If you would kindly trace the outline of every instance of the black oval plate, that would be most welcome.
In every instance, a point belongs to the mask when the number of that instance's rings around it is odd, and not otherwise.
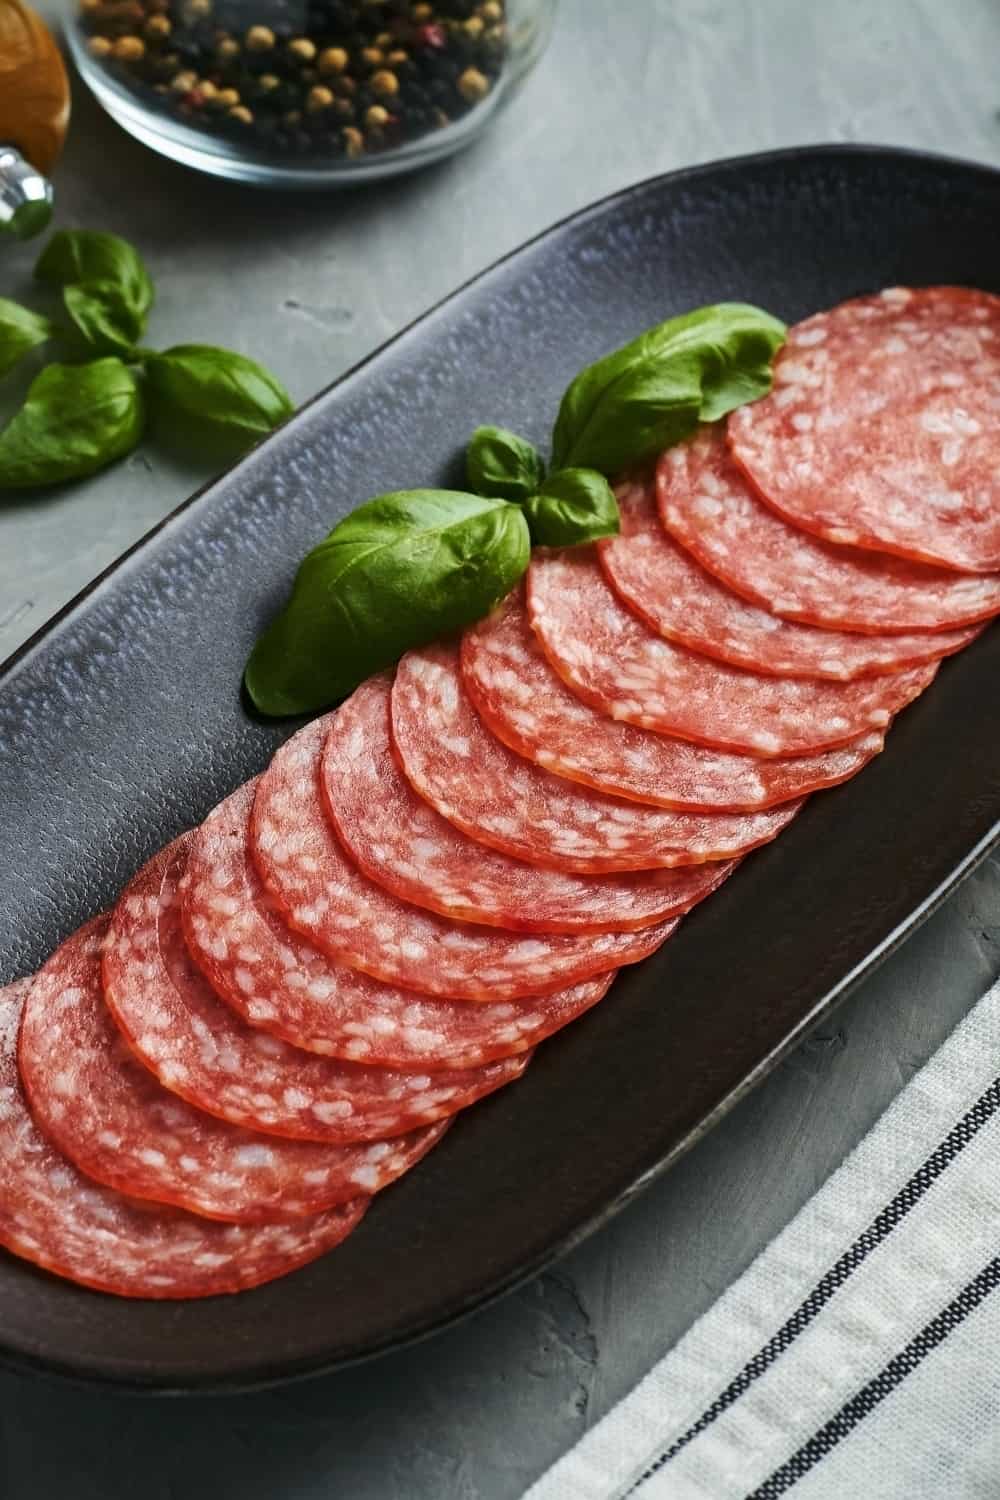
[[[479,277],[319,398],[238,467],[170,517],[9,662],[0,681],[3,909],[2,978],[30,971],[76,924],[109,903],[140,863],[263,765],[289,728],[256,724],[240,706],[240,669],[258,629],[282,599],[299,556],[352,506],[377,492],[456,479],[463,444],[476,423],[494,420],[544,442],[561,390],[579,367],[669,314],[715,300],[754,300],[790,320],[890,283],[956,282],[999,290],[1000,172],[881,148],[798,149],[676,173],[632,188],[568,220]],[[187,1304],[131,1303],[91,1293],[0,1256],[0,1356],[12,1363],[144,1389],[233,1389],[330,1368],[433,1330],[526,1277],[605,1220],[698,1136],[963,876],[997,836],[1000,813],[1000,632],[992,631],[944,669],[931,692],[901,718],[886,753],[847,787],[819,795],[778,843],[755,855],[656,958],[621,976],[605,1005],[542,1049],[523,1082],[472,1110],[426,1163],[381,1198],[347,1245],[286,1280],[241,1296]]]

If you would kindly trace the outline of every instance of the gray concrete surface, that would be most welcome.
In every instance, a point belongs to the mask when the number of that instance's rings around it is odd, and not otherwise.
[[[550,54],[495,132],[461,158],[406,182],[308,202],[212,183],[159,160],[122,135],[79,91],[71,145],[59,174],[60,222],[117,229],[138,241],[161,289],[149,338],[162,345],[196,336],[264,355],[303,399],[461,281],[559,216],[630,181],[675,166],[768,147],[831,139],[907,144],[1000,163],[1000,12],[994,0],[840,0],[564,0]],[[222,1401],[140,1402],[0,1376],[0,1495],[5,1500],[121,1500],[141,1492],[155,1500],[510,1500],[643,1374],[803,1203],[1000,970],[1000,865],[990,860],[924,929],[661,1183],[549,1274],[443,1336],[374,1364],[278,1392]],[[0,658],[205,476],[141,452],[117,470],[55,497],[17,497],[0,508]],[[0,294],[18,295],[31,254],[3,253]]]

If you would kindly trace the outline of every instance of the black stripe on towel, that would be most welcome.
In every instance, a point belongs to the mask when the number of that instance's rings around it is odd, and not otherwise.
[[[896,1355],[827,1422],[779,1468],[748,1496],[746,1500],[776,1500],[801,1479],[913,1372],[928,1354],[938,1347],[1000,1283],[1000,1256],[993,1260]]]
[[[628,1500],[672,1459],[719,1418],[762,1376],[808,1327],[829,1300],[916,1205],[941,1174],[1000,1109],[1000,1078],[995,1080],[890,1201],[822,1277],[778,1331],[758,1351],[681,1436],[649,1463],[618,1498]]]

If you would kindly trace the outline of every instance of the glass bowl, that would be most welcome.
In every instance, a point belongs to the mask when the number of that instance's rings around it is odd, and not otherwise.
[[[337,186],[407,171],[444,156],[472,141],[509,99],[548,44],[555,0],[234,0],[68,0],[67,39],[78,69],[97,98],[118,123],[145,144],[183,163],[220,176],[281,187]]]

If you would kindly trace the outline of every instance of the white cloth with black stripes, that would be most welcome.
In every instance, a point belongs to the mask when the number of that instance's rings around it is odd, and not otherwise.
[[[1000,1494],[1000,984],[990,991],[894,1102],[860,1146],[750,1268],[631,1393],[527,1493],[526,1500],[767,1500],[787,1494],[794,1500],[995,1500]]]

